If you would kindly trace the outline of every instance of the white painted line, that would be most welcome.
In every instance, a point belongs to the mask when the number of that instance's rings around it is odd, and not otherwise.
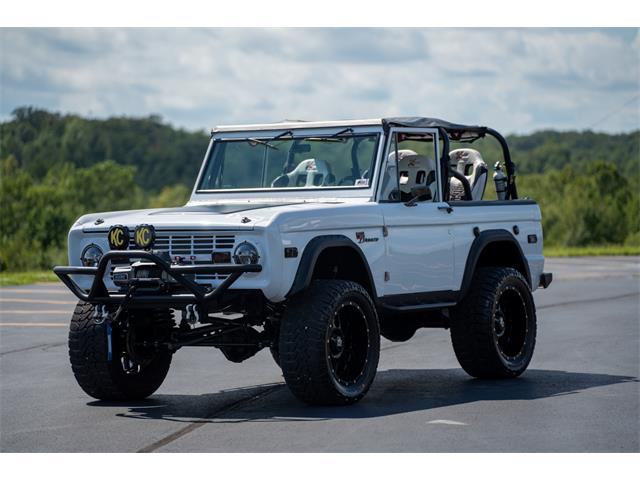
[[[26,314],[31,314],[35,315],[44,314],[69,314],[73,312],[73,309],[65,310],[8,310],[0,309],[0,315]]]
[[[18,298],[10,298],[0,297],[0,302],[11,302],[24,303],[45,304],[68,305],[75,305],[78,303],[74,301],[56,300],[42,300],[38,299]]]
[[[450,420],[440,419],[438,420],[433,420],[426,423],[431,424],[440,424],[449,425],[464,426],[468,425],[467,423]]]
[[[69,325],[66,323],[11,323],[1,322],[0,327],[66,327]]]

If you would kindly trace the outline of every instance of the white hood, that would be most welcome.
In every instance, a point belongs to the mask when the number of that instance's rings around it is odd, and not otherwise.
[[[78,219],[74,225],[74,229],[81,229],[85,232],[100,232],[108,230],[112,225],[122,225],[132,228],[141,224],[149,224],[159,229],[197,229],[201,228],[239,230],[252,230],[256,227],[266,227],[283,214],[289,213],[296,217],[313,210],[321,210],[338,206],[346,202],[338,200],[307,201],[303,200],[291,200],[274,202],[245,202],[202,204],[189,204],[183,207],[173,208],[105,212],[86,215]],[[352,201],[347,204],[361,203]]]
[[[196,205],[174,208],[154,209],[108,212],[86,215],[80,218],[74,226],[81,227],[85,232],[102,231],[114,225],[123,225],[131,228],[141,224],[149,224],[161,229],[174,228],[216,228],[240,230],[252,230],[258,220],[263,221],[274,215],[271,211],[275,207],[280,207],[288,204],[268,204],[246,203],[230,205],[219,204],[211,205]]]

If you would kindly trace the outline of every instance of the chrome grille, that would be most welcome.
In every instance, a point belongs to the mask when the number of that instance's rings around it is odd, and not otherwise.
[[[154,245],[154,249],[167,251],[173,256],[186,256],[209,255],[214,251],[224,251],[233,249],[235,242],[235,235],[219,235],[208,233],[202,233],[186,234],[181,232],[168,234],[161,232],[156,234],[156,240]]]

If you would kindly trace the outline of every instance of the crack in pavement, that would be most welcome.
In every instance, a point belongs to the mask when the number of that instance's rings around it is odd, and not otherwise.
[[[282,382],[281,384],[273,385],[266,387],[261,391],[249,397],[241,398],[230,404],[225,405],[218,408],[201,419],[192,422],[188,425],[150,444],[137,450],[137,453],[151,453],[169,444],[209,423],[207,420],[209,420],[216,416],[227,413],[266,396],[275,391],[285,386]]]
[[[47,348],[51,348],[59,346],[66,345],[67,343],[66,341],[64,342],[50,343],[40,344],[32,346],[11,350],[3,352],[0,352],[0,356],[27,351],[40,348],[46,349]]]
[[[614,296],[604,297],[600,298],[582,299],[555,303],[536,307],[536,310],[540,310],[562,306],[584,303],[594,303],[604,301],[621,299],[630,297],[639,296],[640,292],[634,292],[630,293]]]
[[[201,419],[190,422],[190,424],[148,445],[137,450],[137,453],[151,453],[187,435],[205,425],[210,424],[209,420],[215,417],[245,406],[255,401],[263,398],[286,386],[285,382],[266,387],[261,391],[251,396],[239,399],[230,404],[221,406]],[[386,346],[380,349],[382,351],[405,346],[406,342],[403,343]]]

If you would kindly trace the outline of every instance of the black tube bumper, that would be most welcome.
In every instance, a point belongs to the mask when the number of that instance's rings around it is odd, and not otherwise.
[[[542,288],[547,288],[551,283],[553,279],[553,277],[552,273],[543,273],[540,275],[539,286]]]
[[[82,301],[94,304],[121,304],[127,296],[127,292],[111,292],[106,288],[103,278],[109,263],[113,260],[138,259],[152,262],[184,289],[187,293],[149,293],[147,288],[158,284],[157,279],[134,279],[132,285],[140,288],[140,292],[130,298],[129,305],[153,305],[174,306],[193,304],[199,304],[205,306],[216,301],[243,273],[256,273],[262,270],[262,265],[173,265],[154,254],[146,251],[136,250],[129,251],[110,251],[105,253],[96,267],[64,266],[54,267],[53,271],[70,290]],[[225,274],[229,275],[219,285],[212,289],[198,284],[185,276],[194,274]],[[86,275],[94,277],[91,287],[87,292],[72,279],[70,275]]]

